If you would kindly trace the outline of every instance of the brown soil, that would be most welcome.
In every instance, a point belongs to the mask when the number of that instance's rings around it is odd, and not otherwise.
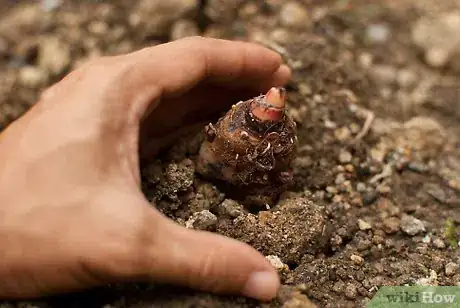
[[[8,1],[0,1],[0,125],[3,129],[35,102],[41,90],[56,81],[85,59],[103,54],[118,54],[192,34],[261,41],[282,53],[295,74],[288,88],[290,111],[298,125],[300,149],[294,168],[295,185],[273,208],[258,212],[249,212],[236,202],[228,199],[214,186],[195,175],[193,161],[198,150],[196,138],[183,139],[149,166],[143,166],[144,192],[167,215],[181,224],[227,235],[248,243],[266,255],[278,256],[286,266],[279,268],[284,285],[275,302],[263,304],[244,298],[215,296],[167,286],[137,285],[112,286],[37,302],[0,303],[0,307],[114,307],[308,307],[308,298],[321,307],[363,307],[382,285],[422,284],[460,285],[458,242],[460,238],[460,173],[458,88],[460,76],[448,66],[441,69],[429,67],[411,37],[411,31],[417,19],[460,8],[458,1],[363,1],[320,1],[296,0],[304,6],[305,15],[286,14],[286,1],[164,1],[166,7],[149,12],[154,1],[66,1],[55,12],[43,12],[35,1],[13,5]],[[38,47],[43,39],[58,39],[64,47],[51,46],[51,66]],[[364,129],[371,117],[370,130]],[[388,36],[379,41],[381,32]],[[370,38],[369,31],[376,31]]]

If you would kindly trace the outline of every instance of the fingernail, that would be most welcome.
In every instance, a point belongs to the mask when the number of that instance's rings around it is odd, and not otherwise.
[[[279,288],[280,284],[279,278],[276,272],[253,272],[249,277],[243,290],[243,295],[256,299],[264,301],[268,301],[275,297]]]

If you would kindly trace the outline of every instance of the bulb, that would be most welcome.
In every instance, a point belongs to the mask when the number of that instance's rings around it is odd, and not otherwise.
[[[197,160],[197,172],[207,179],[217,181],[228,196],[241,201],[249,206],[273,205],[277,200],[280,194],[286,190],[293,181],[291,169],[291,165],[296,155],[297,147],[296,125],[292,118],[286,113],[286,92],[284,88],[271,88],[265,95],[261,95],[235,105],[221,118],[215,124],[211,123],[205,127],[206,138],[201,146]]]

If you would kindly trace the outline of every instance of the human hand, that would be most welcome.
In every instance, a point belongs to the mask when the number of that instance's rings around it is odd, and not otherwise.
[[[9,126],[0,136],[0,252],[0,298],[15,298],[32,297],[77,290],[110,283],[136,280],[177,284],[211,292],[240,294],[263,300],[272,299],[279,286],[279,277],[262,255],[246,244],[211,233],[186,229],[167,219],[151,206],[140,191],[139,158],[139,136],[141,131],[141,149],[147,155],[166,142],[162,136],[175,134],[178,128],[204,120],[246,96],[234,96],[250,89],[256,95],[272,86],[284,85],[291,73],[277,54],[253,44],[200,38],[189,38],[120,56],[101,58],[78,69],[44,92],[39,102],[21,118]]]

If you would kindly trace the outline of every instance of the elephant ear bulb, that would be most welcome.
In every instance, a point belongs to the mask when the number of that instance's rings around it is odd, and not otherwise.
[[[277,200],[280,194],[286,190],[293,181],[291,169],[292,163],[296,156],[298,143],[296,125],[294,121],[286,112],[286,89],[278,87],[273,87],[267,93],[236,104],[221,118],[216,123],[207,125],[205,129],[206,138],[201,146],[197,160],[197,172],[204,177],[220,186],[228,196],[241,201],[248,206],[260,206],[273,205]]]

